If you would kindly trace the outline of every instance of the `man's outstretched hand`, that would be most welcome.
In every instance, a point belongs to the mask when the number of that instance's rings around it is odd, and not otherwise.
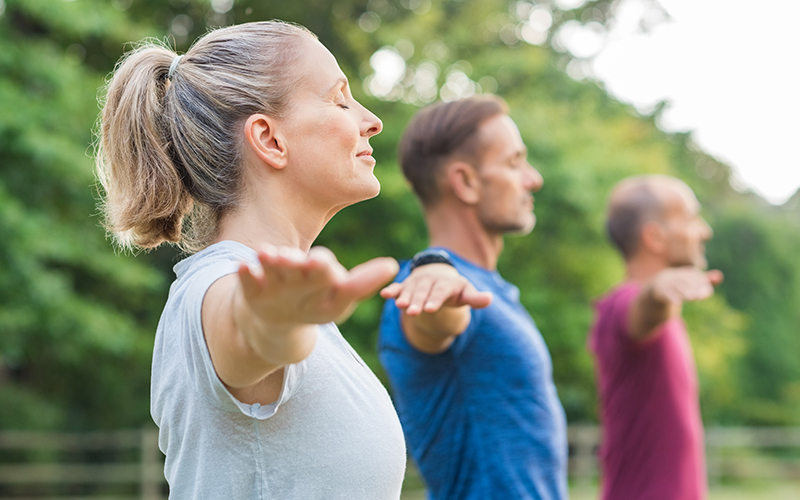
[[[670,268],[661,271],[650,283],[654,300],[680,305],[685,301],[703,300],[713,295],[715,286],[723,282],[723,275],[721,271],[717,270],[704,271],[695,267],[687,266],[686,267]]]
[[[439,353],[448,348],[456,336],[464,332],[469,324],[471,316],[471,308],[479,309],[489,306],[492,300],[492,293],[477,291],[473,285],[451,265],[436,263],[418,267],[402,282],[389,285],[381,291],[381,296],[386,299],[395,299],[395,304],[404,313],[401,318],[401,323],[407,339],[416,349],[428,353]]]
[[[714,287],[723,281],[723,273],[718,270],[705,271],[693,266],[680,267],[664,269],[643,285],[630,310],[629,323],[629,331],[632,338],[639,340],[643,340],[650,337],[657,332],[660,325],[670,318],[680,315],[681,307],[684,301],[693,301],[706,299],[714,294]]]
[[[488,292],[478,292],[466,278],[459,274],[455,268],[446,264],[430,264],[416,268],[403,282],[393,283],[382,290],[380,294],[385,299],[394,298],[396,306],[411,316],[417,316],[423,313],[435,313],[443,307],[457,307],[468,306],[477,309],[487,307],[492,302],[492,294]]]

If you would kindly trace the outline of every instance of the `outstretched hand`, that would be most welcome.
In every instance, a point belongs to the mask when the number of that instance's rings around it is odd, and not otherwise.
[[[669,268],[662,271],[654,278],[651,285],[654,299],[678,305],[686,301],[693,301],[700,300],[710,297],[714,292],[714,287],[723,281],[723,275],[721,271],[717,270],[704,271],[692,266]]]
[[[346,318],[360,301],[373,294],[396,275],[398,266],[394,259],[386,258],[373,259],[347,271],[329,250],[321,247],[312,248],[307,254],[297,249],[266,246],[258,254],[258,264],[241,264],[236,275],[221,277],[207,290],[202,307],[202,320],[205,337],[217,375],[230,390],[243,390],[239,397],[260,401],[274,401],[280,390],[280,380],[268,377],[285,365],[300,362],[311,354],[316,343],[318,329],[315,325]]]
[[[453,266],[436,263],[421,266],[413,270],[403,282],[393,283],[381,291],[381,296],[387,299],[394,298],[396,306],[405,313],[401,318],[401,324],[406,337],[412,346],[421,351],[432,354],[442,352],[450,346],[456,337],[465,331],[471,319],[470,308],[485,308],[492,302],[492,294],[487,292],[479,292],[465,277],[461,276]]]
[[[683,302],[701,300],[710,297],[714,292],[714,287],[723,281],[723,275],[719,270],[704,271],[692,266],[674,268],[668,268],[661,271],[643,287],[630,310],[629,323],[629,333],[635,339],[646,339],[658,331],[657,327],[671,317],[679,315]]]
[[[243,299],[251,313],[263,319],[265,323],[279,325],[317,324],[346,319],[358,303],[372,295],[396,275],[398,268],[397,262],[390,258],[376,258],[359,265],[348,271],[339,263],[331,251],[323,247],[314,247],[306,254],[298,249],[266,245],[258,254],[259,266],[242,265],[238,271]]]
[[[393,283],[382,290],[381,295],[384,299],[394,298],[396,306],[410,316],[417,316],[423,313],[434,313],[445,307],[457,308],[465,305],[476,309],[487,307],[492,302],[492,294],[488,292],[478,292],[467,279],[460,275],[454,267],[446,264],[430,264],[416,268],[403,282]]]

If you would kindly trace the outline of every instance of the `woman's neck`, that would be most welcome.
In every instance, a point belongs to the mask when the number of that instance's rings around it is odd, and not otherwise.
[[[255,196],[247,196],[240,205],[222,218],[219,223],[219,230],[216,241],[229,240],[236,241],[259,251],[264,244],[296,248],[307,252],[330,218],[327,213],[321,213],[313,207],[301,205],[302,197],[294,197],[285,191],[269,193],[262,190]]]

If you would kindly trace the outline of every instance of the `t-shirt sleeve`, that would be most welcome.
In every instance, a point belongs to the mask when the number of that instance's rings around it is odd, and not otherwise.
[[[623,340],[631,340],[629,320],[630,316],[630,310],[639,291],[639,287],[628,285],[619,290],[613,297],[611,306],[612,310],[612,320],[614,325],[614,329],[618,336]]]
[[[201,315],[204,296],[212,284],[222,277],[237,272],[239,262],[223,261],[206,267],[190,279],[185,285],[185,292],[179,305],[180,329],[180,339],[187,369],[195,389],[212,405],[224,411],[237,412],[261,420],[269,418],[277,412],[278,408],[292,397],[300,383],[305,372],[306,362],[285,365],[283,381],[279,398],[271,404],[263,405],[258,403],[250,404],[243,403],[234,397],[217,376],[203,333]]]
[[[643,341],[636,340],[631,337],[629,320],[630,316],[630,310],[640,290],[638,285],[629,283],[614,291],[600,308],[603,323],[604,334],[608,337],[606,340],[624,349],[635,350],[644,348],[652,344],[660,336],[656,334]]]

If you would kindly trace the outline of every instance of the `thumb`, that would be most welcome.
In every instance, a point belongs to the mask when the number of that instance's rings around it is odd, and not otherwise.
[[[724,279],[724,276],[722,272],[718,270],[710,270],[706,272],[707,279],[708,278],[712,285],[716,286],[722,283]]]
[[[350,270],[346,279],[339,288],[341,292],[352,297],[356,300],[360,301],[374,294],[380,288],[390,281],[397,273],[399,269],[397,261],[392,258],[386,257],[379,257],[368,261],[356,266]]]

